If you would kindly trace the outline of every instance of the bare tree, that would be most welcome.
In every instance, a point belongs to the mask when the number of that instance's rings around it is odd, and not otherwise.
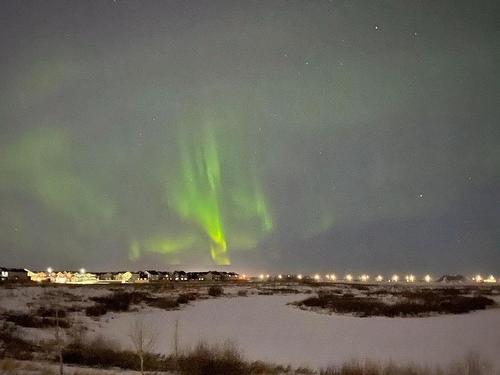
[[[174,339],[174,351],[176,360],[177,360],[179,347],[179,318],[177,317],[175,322]]]
[[[144,358],[147,353],[152,351],[156,342],[157,336],[144,322],[143,318],[138,318],[132,326],[129,336],[131,340],[137,355],[140,361],[140,370],[141,374],[144,374]]]
[[[55,319],[55,330],[54,334],[55,348],[59,364],[59,374],[64,375],[63,358],[64,338],[61,329],[60,319],[61,313],[61,306],[62,296],[60,290],[55,289],[54,292],[46,296],[52,300],[52,307],[54,311]]]
[[[58,354],[59,364],[59,375],[63,375],[64,371],[63,366],[63,354],[62,356],[63,347],[62,340],[60,332],[59,317],[59,306],[55,304],[55,314],[56,326],[55,335],[56,349]]]

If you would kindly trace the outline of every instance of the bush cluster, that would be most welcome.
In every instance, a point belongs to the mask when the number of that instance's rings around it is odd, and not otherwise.
[[[4,323],[0,328],[0,358],[14,358],[22,360],[31,360],[33,357],[33,353],[41,349],[33,343],[22,338],[15,326],[9,325]]]
[[[208,288],[208,294],[211,296],[217,297],[222,295],[224,292],[223,288],[221,286],[217,285],[213,285]]]
[[[91,298],[92,301],[97,302],[92,306],[90,306],[85,309],[86,316],[100,316],[105,314],[109,311],[116,312],[127,312],[132,304],[137,304],[143,301],[149,301],[150,297],[147,293],[135,291],[130,292],[118,291],[105,296]]]
[[[117,312],[128,311],[131,304],[137,304],[145,300],[149,297],[148,294],[136,291],[130,292],[119,291],[106,296],[98,297],[93,297],[90,299],[105,306],[106,306],[107,310]]]
[[[96,317],[101,316],[107,313],[108,310],[107,309],[106,305],[97,303],[98,304],[96,304],[86,307],[85,311],[86,315],[92,317]]]
[[[297,303],[299,306],[314,307],[318,307],[338,313],[352,313],[357,316],[363,317],[374,316],[385,316],[389,317],[402,316],[412,316],[427,315],[432,313],[453,314],[460,314],[483,309],[494,304],[493,300],[483,296],[463,296],[450,293],[439,294],[438,292],[427,291],[423,292],[405,292],[401,295],[405,298],[400,302],[393,304],[387,304],[375,298],[367,297],[357,297],[351,294],[345,294],[341,296],[333,294],[320,292],[316,297],[311,297]]]
[[[43,328],[54,327],[58,324],[62,328],[68,328],[71,326],[70,321],[64,318],[60,318],[58,322],[54,316],[39,316],[34,313],[7,312],[2,315],[6,321],[11,322],[17,325],[22,327],[33,328]]]
[[[168,297],[160,297],[162,298],[157,298],[148,300],[148,305],[154,307],[167,310],[174,309],[179,307],[179,302],[178,298],[176,299]]]
[[[128,369],[139,370],[139,364],[137,356],[134,352],[115,349],[113,344],[99,338],[89,343],[73,342],[63,349],[63,359],[64,363],[105,368],[116,367],[124,369]],[[160,355],[148,354],[144,358],[144,368],[149,371],[156,371],[165,368],[165,360]]]

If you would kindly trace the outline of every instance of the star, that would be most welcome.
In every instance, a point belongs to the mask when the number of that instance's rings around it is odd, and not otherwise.
[[[374,26],[375,30],[379,30],[381,28],[377,25]]]

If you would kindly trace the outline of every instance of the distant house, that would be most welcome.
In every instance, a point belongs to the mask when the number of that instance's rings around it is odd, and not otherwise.
[[[100,272],[95,274],[98,280],[103,281],[110,281],[114,279],[114,277],[113,273],[109,272]]]
[[[140,275],[141,277],[140,272],[130,272],[130,276],[131,275],[129,280],[127,281],[130,282],[136,282],[141,281],[140,277]]]
[[[230,280],[238,280],[239,278],[239,274],[234,272],[228,272],[227,274],[227,278]]]
[[[204,276],[204,280],[211,281],[221,281],[223,278],[221,273],[217,271],[207,271]]]
[[[64,284],[71,281],[73,275],[71,272],[65,271],[59,271],[58,273],[54,272],[50,274],[50,281],[54,283]]]
[[[97,282],[98,280],[95,274],[87,272],[83,272],[83,273],[79,272],[76,272],[72,273],[71,277],[67,282],[67,283],[78,284],[93,284]]]
[[[134,281],[133,279],[132,281],[133,275],[131,272],[127,271],[122,271],[124,272],[118,272],[114,274],[113,279],[116,281],[124,283]]]
[[[45,272],[34,272],[28,271],[28,277],[34,282],[42,282],[49,281],[49,274]]]
[[[465,276],[461,275],[443,275],[436,281],[443,283],[462,283],[466,282],[466,280]]]
[[[144,271],[144,275],[145,274],[148,281],[156,281],[160,280],[160,274],[158,271],[154,270],[148,270]]]
[[[173,274],[173,280],[176,281],[187,281],[188,279],[188,277],[185,271],[174,271]]]
[[[29,271],[27,269],[9,268],[0,267],[0,280],[3,281],[29,281],[30,279],[28,275]]]
[[[158,272],[159,274],[159,279],[162,280],[171,280],[171,276],[172,276],[170,272],[164,271],[160,271]]]

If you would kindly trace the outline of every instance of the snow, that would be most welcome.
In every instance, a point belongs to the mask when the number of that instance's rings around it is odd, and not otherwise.
[[[22,312],[29,311],[32,306],[36,306],[45,305],[49,306],[53,303],[56,302],[64,306],[69,306],[78,305],[81,303],[86,304],[87,298],[105,295],[110,293],[109,288],[97,287],[86,287],[82,288],[62,286],[52,286],[48,287],[34,286],[24,286],[12,288],[0,288],[0,312],[12,310]]]
[[[3,374],[22,375],[59,374],[59,367],[57,363],[51,362],[20,361],[20,360],[5,359],[0,361],[0,373]],[[69,375],[136,375],[140,373],[137,371],[118,369],[98,369],[89,367],[68,365],[64,364],[64,374]],[[153,374],[158,375],[162,374],[164,375],[173,374],[170,372],[156,372]]]
[[[500,308],[460,315],[446,315],[423,318],[390,318],[380,317],[360,318],[349,316],[318,314],[288,306],[287,302],[303,299],[305,295],[281,295],[265,296],[253,295],[248,297],[210,299],[193,303],[179,311],[165,311],[154,309],[118,314],[108,314],[99,322],[93,322],[94,334],[118,341],[122,347],[131,347],[129,334],[135,320],[143,319],[157,335],[156,352],[168,354],[172,352],[175,321],[179,318],[179,330],[180,346],[191,347],[201,340],[212,342],[221,342],[229,339],[237,345],[248,359],[300,366],[305,365],[317,368],[340,363],[354,359],[370,359],[380,361],[414,362],[420,364],[448,364],[454,360],[458,360],[471,351],[476,352],[500,369],[500,358],[496,350],[500,345]]]

